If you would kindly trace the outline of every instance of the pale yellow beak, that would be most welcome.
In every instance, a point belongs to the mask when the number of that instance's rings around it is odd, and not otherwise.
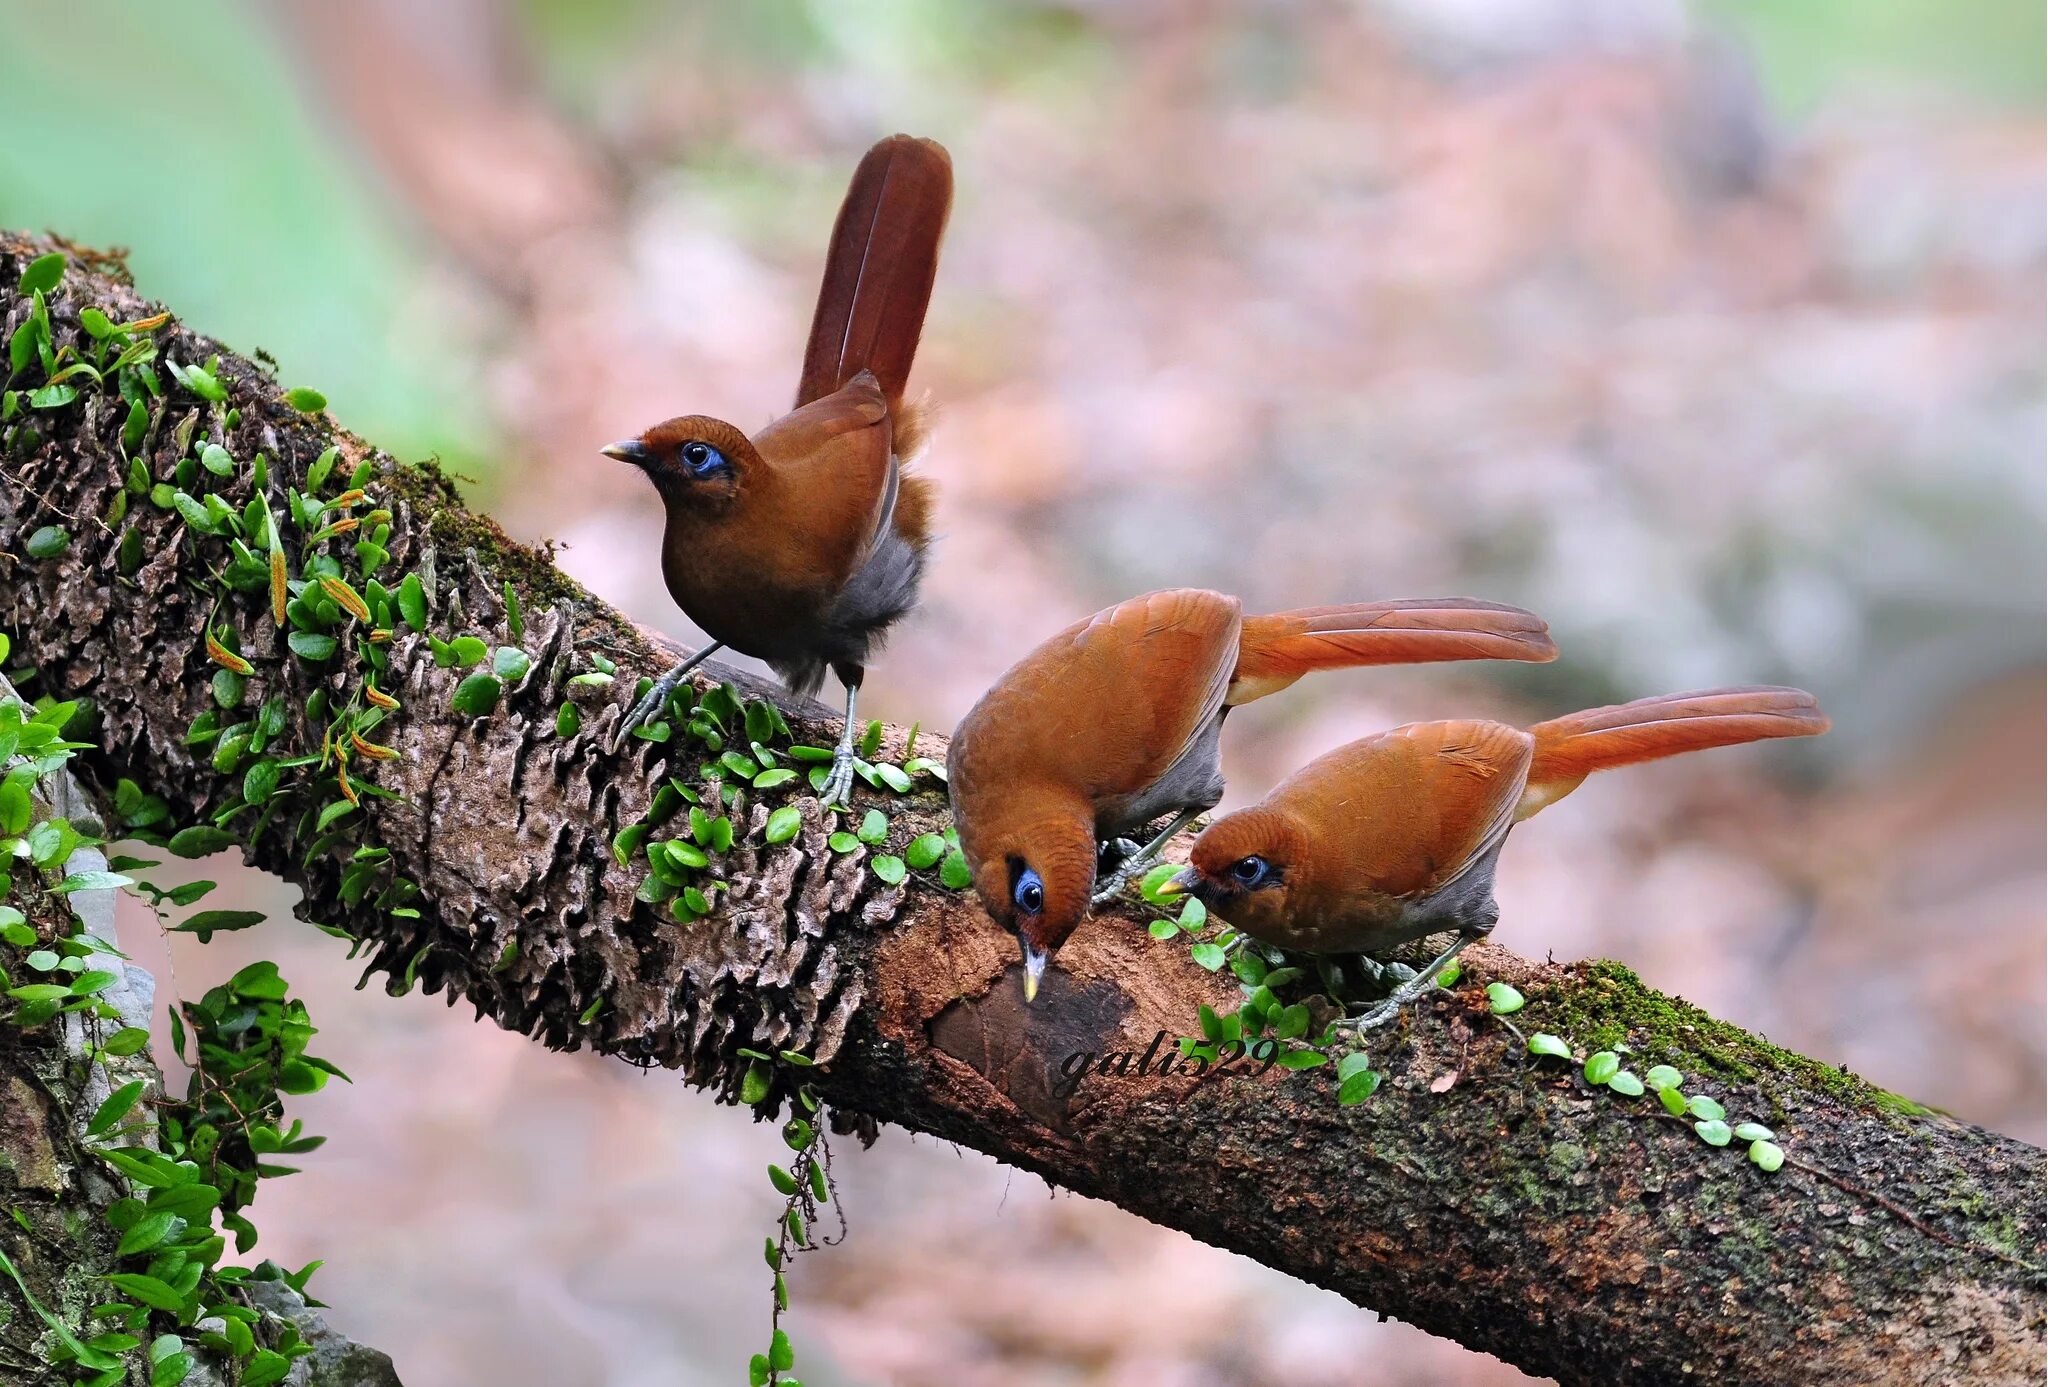
[[[1035,949],[1027,942],[1020,939],[1020,945],[1024,966],[1023,993],[1027,1005],[1034,1001],[1039,989],[1039,984],[1048,961],[1048,955],[1043,951]]]

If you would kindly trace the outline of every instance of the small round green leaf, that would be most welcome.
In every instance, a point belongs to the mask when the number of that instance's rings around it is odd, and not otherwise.
[[[424,632],[427,624],[427,606],[424,586],[417,573],[410,573],[401,581],[398,591],[399,610],[407,623],[417,632]]]
[[[293,631],[288,635],[288,644],[291,650],[302,659],[314,662],[322,662],[332,657],[338,647],[338,642],[334,637],[315,632]]]
[[[1178,898],[1182,893],[1178,890],[1166,890],[1166,883],[1182,869],[1176,863],[1161,863],[1150,869],[1141,880],[1141,895],[1148,902],[1159,904]]]
[[[1694,1129],[1701,1139],[1711,1146],[1722,1147],[1729,1144],[1732,1134],[1727,1124],[1719,1119],[1708,1119],[1695,1122]]]
[[[1688,1107],[1686,1095],[1677,1087],[1668,1087],[1656,1090],[1661,1104],[1672,1116],[1682,1117],[1686,1115]]]
[[[1561,1037],[1545,1032],[1537,1032],[1530,1037],[1527,1043],[1528,1052],[1536,1055],[1570,1059],[1571,1055],[1570,1046]]]
[[[1375,1092],[1381,1081],[1381,1075],[1367,1066],[1341,1079],[1338,1097],[1341,1106],[1349,1106],[1364,1102]]]
[[[963,890],[972,884],[972,871],[962,852],[956,848],[949,851],[941,866],[940,883],[949,890]]]
[[[913,869],[924,870],[936,865],[946,854],[946,845],[942,834],[928,833],[913,840],[905,849],[904,854],[907,865]]]
[[[37,529],[29,536],[25,548],[30,557],[37,559],[50,559],[60,556],[69,546],[71,539],[69,532],[61,526],[47,525]]]
[[[288,404],[294,409],[304,413],[316,413],[327,408],[327,399],[320,391],[306,387],[298,387],[287,391],[285,398]]]
[[[1486,992],[1491,1012],[1497,1015],[1508,1015],[1520,1010],[1524,1007],[1526,999],[1519,990],[1508,984],[1500,982],[1489,983]]]
[[[889,854],[881,854],[873,858],[869,865],[875,876],[888,885],[899,885],[905,878],[906,868],[902,858]]]
[[[787,842],[794,838],[801,829],[802,819],[800,811],[792,806],[784,806],[775,810],[768,818],[764,832],[765,841],[772,845]]]
[[[751,1063],[743,1078],[741,1097],[742,1103],[749,1106],[757,1104],[767,1097],[772,1085],[772,1071],[768,1065],[756,1061]]]
[[[1651,1089],[1660,1091],[1678,1087],[1683,1083],[1683,1076],[1679,1071],[1667,1064],[1659,1064],[1648,1070],[1644,1077],[1645,1084]]]
[[[16,291],[19,297],[25,300],[38,291],[46,292],[59,284],[67,265],[67,258],[62,252],[52,252],[36,258],[23,270],[17,282]]]
[[[1281,1056],[1278,1062],[1281,1068],[1297,1071],[1318,1067],[1329,1063],[1329,1055],[1317,1050],[1303,1048],[1290,1050]]]
[[[1621,1069],[1620,1057],[1613,1051],[1604,1050],[1595,1053],[1587,1059],[1583,1069],[1584,1078],[1590,1083],[1596,1085],[1604,1085]]]
[[[199,858],[233,845],[237,841],[234,835],[211,825],[197,825],[180,831],[169,840],[168,848],[174,855],[184,858]]]
[[[473,717],[481,717],[493,711],[497,705],[503,689],[502,682],[497,676],[479,672],[465,677],[456,689],[451,702],[454,711]]]
[[[1775,1140],[1775,1132],[1763,1124],[1752,1122],[1744,1122],[1732,1128],[1734,1139],[1750,1142]]]
[[[1209,971],[1214,972],[1220,969],[1226,961],[1226,953],[1222,947],[1213,943],[1204,942],[1191,945],[1190,955],[1198,965]]]
[[[1785,1157],[1782,1149],[1769,1139],[1756,1139],[1751,1144],[1749,1150],[1749,1159],[1766,1173],[1773,1173],[1782,1167]]]
[[[1698,1118],[1715,1121],[1725,1118],[1725,1110],[1718,1101],[1705,1095],[1695,1095],[1690,1099],[1689,1106],[1691,1113]]]
[[[1607,1087],[1612,1091],[1631,1098],[1642,1096],[1645,1091],[1644,1082],[1630,1070],[1621,1069],[1607,1080]]]

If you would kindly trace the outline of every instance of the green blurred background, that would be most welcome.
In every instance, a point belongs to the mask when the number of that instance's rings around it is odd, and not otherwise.
[[[128,249],[137,282],[193,323],[326,393],[342,422],[403,456],[440,455],[483,504],[629,613],[689,636],[655,579],[651,499],[594,448],[671,413],[709,411],[754,426],[787,403],[831,211],[862,147],[895,128],[938,137],[954,151],[961,190],[919,372],[944,409],[930,458],[946,536],[926,601],[868,684],[875,713],[947,727],[1015,655],[1068,620],[1150,585],[1205,582],[1268,606],[1461,589],[1526,604],[1549,617],[1566,659],[1544,670],[1460,668],[1314,682],[1232,720],[1232,804],[1335,742],[1405,719],[1464,711],[1522,718],[1678,687],[1778,679],[1815,688],[1837,720],[1821,743],[1697,758],[1598,781],[1518,837],[1502,864],[1503,942],[1528,954],[1612,955],[1717,1012],[1973,1120],[2042,1140],[2043,8],[2014,1],[1355,0],[795,3],[0,0],[0,222]],[[265,1199],[263,1252],[329,1262],[316,1286],[342,1327],[393,1352],[409,1383],[659,1384],[736,1381],[766,1322],[757,1241],[774,1211],[757,1175],[775,1137],[665,1079],[535,1048],[422,1001],[357,994],[331,940],[281,930],[153,956],[189,994],[260,950],[309,995],[328,1056],[357,1078],[303,1103],[330,1145]],[[855,1237],[798,1267],[793,1324],[813,1384],[1362,1384],[1519,1381],[1512,1370],[952,1148],[895,1134],[842,1163]],[[206,865],[260,908],[283,888]],[[1198,1284],[1198,1312],[1151,1315]]]

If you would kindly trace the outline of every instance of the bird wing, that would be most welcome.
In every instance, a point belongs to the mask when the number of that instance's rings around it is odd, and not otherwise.
[[[1275,789],[1268,802],[1313,826],[1332,867],[1323,884],[1336,895],[1412,901],[1441,890],[1468,872],[1511,828],[1532,753],[1533,739],[1518,729],[1491,721],[1469,720],[1411,724],[1345,745],[1308,764]]]
[[[816,582],[834,590],[861,569],[895,516],[902,474],[891,445],[891,421],[887,402],[874,375],[862,371],[844,386],[775,420],[751,440],[772,476],[772,485],[788,501],[760,510],[772,513],[780,541],[814,556]]]
[[[1127,794],[1144,788],[1178,763],[1222,709],[1236,662],[1242,615],[1238,599],[1202,589],[1171,589],[1137,596],[1070,629],[1074,651],[1096,669],[1091,685],[1103,702],[1093,713],[1126,752],[1100,766],[1103,791]]]

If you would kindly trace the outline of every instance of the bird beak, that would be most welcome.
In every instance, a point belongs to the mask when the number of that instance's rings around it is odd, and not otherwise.
[[[644,466],[649,460],[648,451],[638,439],[627,439],[610,444],[600,450],[603,455],[639,466]]]
[[[1027,1005],[1035,1000],[1041,979],[1048,961],[1047,953],[1034,947],[1027,942],[1020,940],[1024,968],[1023,993]]]
[[[1202,876],[1196,868],[1189,866],[1169,878],[1162,884],[1159,893],[1177,895],[1195,892],[1202,882]]]

